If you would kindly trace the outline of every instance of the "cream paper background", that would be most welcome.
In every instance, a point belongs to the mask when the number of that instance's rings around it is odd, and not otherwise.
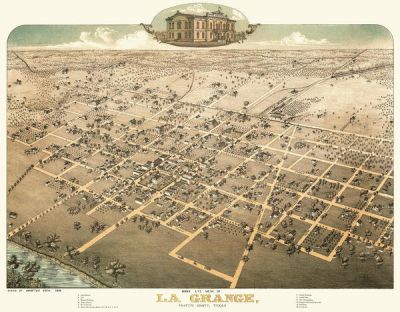
[[[156,293],[176,293],[184,298],[187,294],[181,294],[182,290],[156,289],[69,289],[58,292],[24,291],[11,292],[6,289],[6,174],[6,94],[7,38],[12,29],[23,24],[130,24],[149,23],[159,11],[174,5],[188,3],[192,1],[172,0],[149,0],[145,1],[123,0],[102,1],[86,0],[70,0],[66,1],[40,0],[32,1],[26,0],[0,2],[0,96],[1,100],[0,117],[0,194],[1,206],[0,247],[1,252],[0,263],[0,311],[46,311],[69,312],[90,310],[101,311],[197,311],[212,310],[208,308],[182,308],[173,303],[156,303]],[[400,71],[398,60],[400,48],[400,5],[394,0],[365,1],[357,0],[337,0],[331,1],[311,0],[216,0],[203,2],[221,3],[237,9],[244,13],[251,23],[276,24],[380,24],[388,28],[394,37],[395,67],[395,207],[399,207],[399,173],[398,169],[399,159],[399,150],[397,143],[400,135],[398,121],[399,114],[398,99]],[[276,310],[285,311],[393,311],[400,306],[399,287],[399,273],[397,269],[399,233],[395,226],[395,290],[365,290],[347,289],[343,290],[313,289],[270,289],[221,290],[222,293],[254,293],[259,304],[228,304],[227,308],[216,308],[221,311],[241,311],[245,310],[258,311],[271,311]],[[119,308],[97,309],[78,309],[78,294],[91,294],[95,304],[117,306]],[[310,305],[308,309],[296,309],[296,294],[311,294],[315,300],[322,304]],[[398,220],[399,210],[394,215]]]

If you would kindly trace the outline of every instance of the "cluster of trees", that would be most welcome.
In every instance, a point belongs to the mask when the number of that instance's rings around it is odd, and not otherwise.
[[[24,263],[18,259],[16,255],[12,255],[7,262],[7,287],[14,288],[43,288],[44,284],[34,275],[39,271],[40,267],[36,262],[29,262]],[[59,250],[60,246],[57,244],[61,242],[60,237],[55,233],[48,236],[45,242],[41,243],[39,239],[35,241],[36,248],[40,249],[44,247],[53,252]],[[116,260],[109,263],[104,269],[106,273],[110,275],[115,279],[116,284],[120,275],[125,275],[125,268],[127,267],[118,260]],[[95,255],[89,259],[89,257],[81,258],[82,262],[85,266],[89,265],[97,272],[99,272],[101,260],[99,256]],[[76,247],[70,245],[66,245],[64,254],[63,256],[71,260],[77,259],[75,258],[81,255],[79,251]],[[22,232],[22,239],[26,242],[32,242],[32,234],[28,231]]]
[[[126,272],[125,271],[126,266],[123,264],[117,259],[117,260],[111,262],[106,266],[105,271],[108,274],[113,277],[114,277],[116,284],[118,281],[118,277],[121,275],[125,275]]]
[[[45,287],[44,283],[40,279],[36,277],[36,273],[40,271],[40,266],[35,262],[27,261],[25,263],[18,259],[16,255],[12,255],[7,261],[7,288],[41,288]]]
[[[93,233],[99,233],[106,228],[106,225],[96,220],[96,221],[93,222],[90,226],[90,231]]]

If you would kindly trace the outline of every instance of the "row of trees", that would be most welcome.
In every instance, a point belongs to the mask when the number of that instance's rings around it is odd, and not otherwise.
[[[8,190],[9,194],[14,188],[15,190],[15,188],[26,176],[34,167],[34,166],[32,163],[17,180],[18,181],[16,181],[12,184]]]
[[[40,267],[34,262],[26,262],[22,268],[22,273],[16,271],[23,263],[13,254],[8,261],[9,275],[8,279],[10,285],[15,285],[10,287],[21,288],[25,287],[30,288],[37,287],[41,288],[45,285],[39,281],[41,280],[36,279],[35,274],[39,271]],[[39,240],[34,240],[35,247],[39,249],[44,247],[53,253],[60,249],[59,243],[61,242],[60,236],[55,233],[49,235],[43,243]],[[114,278],[116,284],[118,281],[118,277],[121,275],[125,275],[125,268],[127,267],[118,260],[116,260],[109,263],[105,268],[105,272]],[[84,257],[81,262],[85,265],[91,264],[92,268],[97,272],[100,268],[100,263],[101,261],[99,256],[95,256],[91,259]],[[80,255],[79,250],[72,246],[66,245],[63,256],[73,260]],[[32,241],[32,235],[30,231],[26,231],[21,234],[22,239],[27,243]],[[32,284],[34,286],[28,286]]]

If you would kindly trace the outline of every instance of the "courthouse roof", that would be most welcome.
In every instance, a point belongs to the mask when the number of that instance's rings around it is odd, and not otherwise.
[[[236,22],[235,20],[229,19],[227,15],[222,12],[220,8],[219,10],[211,12],[208,12],[204,15],[193,14],[183,13],[178,10],[177,11],[175,14],[165,19],[168,21],[173,19],[174,17],[179,16],[184,16],[191,19],[198,17],[205,18],[210,17],[221,18],[225,19],[229,21]]]

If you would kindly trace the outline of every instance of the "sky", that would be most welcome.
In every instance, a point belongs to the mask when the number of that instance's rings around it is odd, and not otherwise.
[[[324,24],[263,24],[242,44],[234,44],[217,48],[250,49],[318,49],[369,48],[373,49],[394,48],[390,32],[383,26],[371,24],[358,25],[354,24],[338,24],[334,25]],[[14,29],[9,35],[8,44],[9,48],[38,48],[61,49],[146,49],[155,50],[186,49],[157,42],[139,25],[23,25]],[[162,30],[166,27],[165,18],[172,15],[178,10],[184,13],[201,14],[218,9],[218,5],[197,3],[171,7],[160,12],[156,15],[151,23],[155,30]],[[221,6],[222,11],[230,18],[236,20],[236,31],[244,30],[249,22],[243,13],[236,9],[225,6]]]

